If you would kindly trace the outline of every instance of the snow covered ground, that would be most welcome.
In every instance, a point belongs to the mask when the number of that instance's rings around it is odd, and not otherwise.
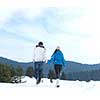
[[[50,80],[48,79],[43,79],[43,84],[42,82],[38,85],[35,84],[36,82],[34,78],[25,77],[23,80],[23,81],[26,80],[28,81],[25,83],[14,84],[6,83],[0,83],[0,100],[9,100],[7,99],[12,100],[100,100],[100,81],[97,82],[93,81],[89,82],[71,81],[65,81],[61,80],[60,83],[61,87],[57,88],[56,89],[55,83],[56,85],[56,81],[54,79],[52,84],[51,82],[50,84]]]

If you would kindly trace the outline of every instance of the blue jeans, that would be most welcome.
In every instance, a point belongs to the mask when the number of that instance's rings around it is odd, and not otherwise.
[[[38,61],[40,62],[35,62],[34,64],[35,72],[35,76],[36,80],[41,80],[42,77],[43,65],[44,62],[42,61]]]

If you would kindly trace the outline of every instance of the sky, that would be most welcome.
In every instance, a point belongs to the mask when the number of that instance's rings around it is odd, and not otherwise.
[[[100,63],[100,44],[99,46],[100,40],[100,27],[99,29],[100,23],[100,16],[99,11],[100,7],[99,4],[99,0],[4,0],[0,0],[0,56],[4,57],[21,62],[28,62],[32,61],[33,51],[33,50],[35,46],[39,41],[43,41],[45,48],[46,46],[46,51],[47,59],[49,59],[56,48],[58,46],[60,46],[66,60],[70,61],[74,61],[82,63],[93,64]]]
[[[92,81],[88,82],[82,81],[68,81],[60,80],[60,87],[58,88],[55,87],[56,82],[57,81],[53,80],[53,84],[52,82],[51,84],[49,79],[43,79],[43,83],[41,83],[38,85],[35,84],[36,80],[33,78],[25,77],[25,78],[21,80],[24,81],[28,81],[25,83],[14,84],[8,83],[0,83],[0,100],[19,100],[19,97],[22,100],[34,99],[39,100],[67,100],[65,99],[72,100],[100,100],[100,96],[98,95],[100,95],[99,90],[100,92],[100,81]]]

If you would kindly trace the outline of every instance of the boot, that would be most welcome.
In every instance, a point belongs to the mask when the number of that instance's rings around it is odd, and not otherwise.
[[[56,82],[56,87],[60,87],[59,83],[59,79],[57,79]]]

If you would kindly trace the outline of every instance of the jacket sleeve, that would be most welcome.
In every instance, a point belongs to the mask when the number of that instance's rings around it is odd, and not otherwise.
[[[49,60],[48,60],[47,64],[50,64],[54,62],[54,55],[50,57],[52,58]]]
[[[45,62],[47,62],[46,51],[45,47],[44,49],[44,53],[43,60]]]

